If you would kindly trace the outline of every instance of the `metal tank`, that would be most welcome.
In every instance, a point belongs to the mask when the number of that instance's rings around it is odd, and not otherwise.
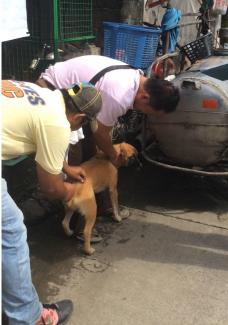
[[[213,56],[192,65],[190,69],[176,77],[173,83],[180,88],[181,99],[175,112],[159,118],[149,118],[149,128],[151,133],[155,138],[160,150],[169,161],[180,166],[198,166],[202,168],[218,162],[225,157],[228,158],[228,56]]]

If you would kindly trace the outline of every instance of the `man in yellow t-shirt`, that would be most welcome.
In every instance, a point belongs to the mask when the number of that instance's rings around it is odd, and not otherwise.
[[[2,114],[2,160],[6,161],[24,155],[35,153],[36,168],[39,183],[41,189],[47,197],[67,201],[73,196],[75,185],[63,181],[61,174],[65,155],[69,142],[70,132],[79,128],[86,122],[96,123],[96,116],[100,110],[102,103],[100,93],[92,85],[84,83],[76,84],[69,89],[52,91],[31,83],[11,80],[4,80],[2,84],[1,106]],[[52,305],[42,305],[32,283],[26,231],[23,221],[23,215],[8,193],[6,182],[2,178],[2,298],[3,308],[11,324],[43,324],[48,320],[52,325],[65,323],[74,308],[71,300],[64,300]],[[78,166],[78,179],[82,181],[85,176],[81,168]]]

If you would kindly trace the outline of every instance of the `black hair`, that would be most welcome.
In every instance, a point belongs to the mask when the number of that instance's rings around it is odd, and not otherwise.
[[[61,92],[63,96],[66,108],[66,111],[69,113],[74,113],[72,114],[79,113],[81,112],[79,108],[77,108],[75,103],[74,103],[72,99],[68,93],[66,89],[60,89]]]
[[[176,108],[180,99],[180,96],[179,89],[176,87],[170,82],[166,80],[163,80],[157,77],[154,76],[149,78],[145,81],[144,87],[145,91],[150,95],[150,104],[155,110],[160,111],[164,111],[165,113],[169,113],[175,111]]]

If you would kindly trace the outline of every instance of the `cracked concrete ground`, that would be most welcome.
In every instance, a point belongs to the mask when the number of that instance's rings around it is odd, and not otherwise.
[[[228,208],[224,184],[216,180],[207,180],[188,175],[173,173],[145,164],[143,169],[138,172],[132,169],[121,169],[119,191],[120,203],[130,208],[131,216],[119,224],[112,221],[111,217],[98,217],[96,228],[105,240],[95,245],[96,253],[88,258],[81,253],[81,245],[75,237],[66,238],[61,228],[59,216],[47,219],[42,223],[29,229],[29,241],[31,249],[34,281],[42,300],[52,301],[65,298],[71,298],[75,304],[75,310],[69,322],[70,325],[184,325],[226,325],[228,321],[227,303],[228,299]]]

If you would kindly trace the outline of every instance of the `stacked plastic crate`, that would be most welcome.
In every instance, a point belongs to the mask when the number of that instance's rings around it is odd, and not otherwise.
[[[138,25],[131,25],[122,23],[104,22],[104,55],[109,57],[114,58],[129,64],[136,68],[141,68],[142,70],[146,70],[155,58],[156,53],[161,30],[159,27],[146,27]]]

